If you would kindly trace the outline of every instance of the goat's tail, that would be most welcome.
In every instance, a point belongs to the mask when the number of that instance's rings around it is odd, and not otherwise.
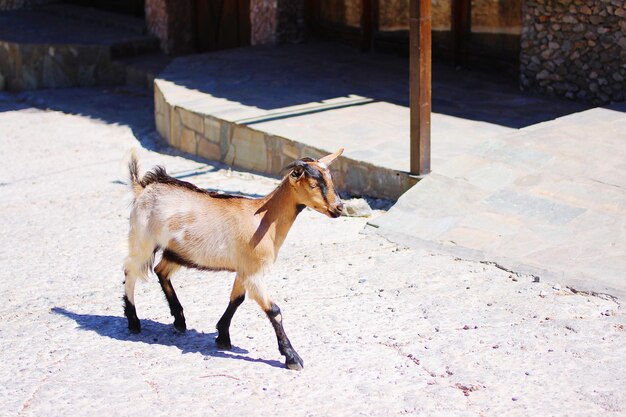
[[[139,176],[139,164],[135,148],[130,151],[130,159],[128,165],[129,170],[130,182],[133,192],[134,198],[137,198],[144,188],[140,177]]]

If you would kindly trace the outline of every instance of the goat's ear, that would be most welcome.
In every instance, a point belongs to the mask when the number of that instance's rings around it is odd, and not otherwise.
[[[319,163],[322,163],[328,166],[329,165],[338,157],[343,153],[344,149],[345,148],[340,148],[340,149],[333,153],[323,157],[318,160]]]
[[[294,166],[290,173],[290,177],[295,180],[299,180],[302,176],[304,172],[304,167],[300,165],[295,165],[297,166]]]

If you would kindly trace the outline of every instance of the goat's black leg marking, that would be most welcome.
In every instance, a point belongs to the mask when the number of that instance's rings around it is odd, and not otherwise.
[[[282,323],[282,316],[280,308],[276,304],[272,302],[270,309],[266,311],[266,313],[275,331],[278,343],[280,353],[286,357],[286,362],[285,364],[287,368],[295,370],[301,370],[304,366],[301,358],[293,348],[284,330]]]
[[[218,331],[218,335],[216,339],[216,344],[219,349],[230,350],[232,347],[230,339],[229,330],[231,320],[237,309],[243,302],[245,298],[245,294],[244,294],[231,301],[228,306],[224,313],[218,322],[216,326]]]
[[[178,299],[175,291],[168,276],[163,272],[159,271],[155,271],[159,280],[159,282],[167,300],[169,305],[171,314],[174,318],[174,327],[181,332],[186,332],[186,320],[183,312],[183,308]]]
[[[131,303],[127,296],[125,294],[123,298],[124,302],[124,313],[127,318],[128,322],[128,328],[131,333],[139,333],[141,330],[140,322],[137,316],[136,311],[135,305]]]

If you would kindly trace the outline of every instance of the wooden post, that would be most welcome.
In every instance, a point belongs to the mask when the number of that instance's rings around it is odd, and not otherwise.
[[[430,129],[431,111],[431,0],[410,0],[410,120],[410,173],[414,175],[424,175],[430,172],[430,139],[431,133]]]

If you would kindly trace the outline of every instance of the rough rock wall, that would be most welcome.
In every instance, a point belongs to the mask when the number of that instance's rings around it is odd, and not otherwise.
[[[409,14],[409,0],[381,0],[379,4],[379,27],[383,30],[408,30]],[[433,14],[438,10],[437,4],[438,0],[433,0],[432,4]]]
[[[297,43],[303,41],[305,29],[304,16],[304,0],[251,0],[250,5],[251,37],[251,45],[283,43]]]
[[[522,0],[472,0],[471,5],[471,12],[472,32],[520,33],[521,29],[521,20]]]
[[[344,26],[359,27],[361,18],[361,0],[316,0],[319,1],[320,11],[320,18],[324,23],[333,25]]]
[[[432,26],[433,30],[450,30],[451,12],[451,5],[449,0],[432,0],[431,8],[431,12]]]
[[[277,0],[250,0],[250,7],[251,39],[251,45],[268,44],[273,44],[276,42],[277,12],[277,8],[278,4]]]
[[[146,24],[149,31],[160,39],[161,45],[161,49],[168,54],[181,54],[191,52],[193,48],[192,0],[145,0],[145,12]]]
[[[525,0],[523,11],[523,25],[521,45],[521,84],[523,88],[536,90],[570,98],[574,98],[597,104],[604,104],[625,99],[626,85],[626,0]]]

